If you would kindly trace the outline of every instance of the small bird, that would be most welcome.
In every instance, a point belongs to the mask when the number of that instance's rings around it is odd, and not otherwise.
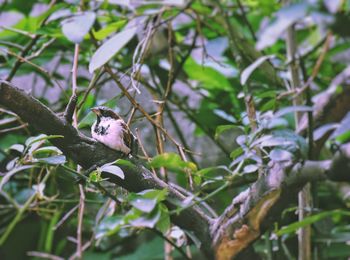
[[[94,139],[115,150],[120,151],[128,155],[131,153],[132,144],[136,139],[131,132],[129,128],[122,118],[110,108],[100,106],[90,109],[97,115],[97,119],[94,123],[91,128],[91,134]]]

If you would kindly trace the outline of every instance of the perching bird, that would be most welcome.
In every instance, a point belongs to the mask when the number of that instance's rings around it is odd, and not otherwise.
[[[132,134],[129,128],[122,118],[111,109],[103,106],[99,106],[91,109],[97,116],[97,119],[94,123],[91,128],[91,133],[93,138],[107,146],[115,150],[121,151],[126,154],[130,154],[132,149],[133,143],[136,139]]]

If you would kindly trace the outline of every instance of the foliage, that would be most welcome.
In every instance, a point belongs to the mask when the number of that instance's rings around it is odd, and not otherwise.
[[[108,106],[130,120],[132,132],[139,133],[140,147],[137,157],[145,161],[144,165],[165,181],[172,183],[186,198],[183,202],[173,201],[176,207],[168,209],[169,190],[155,189],[134,193],[110,183],[105,174],[124,180],[128,173],[122,169],[135,166],[128,157],[100,165],[87,173],[50,142],[65,137],[56,135],[43,135],[6,108],[0,108],[0,259],[21,259],[39,252],[68,258],[80,253],[87,259],[161,259],[164,255],[162,243],[167,239],[173,242],[172,255],[181,260],[188,249],[194,257],[202,258],[196,236],[171,224],[171,217],[175,217],[186,208],[204,204],[217,213],[207,213],[212,217],[223,212],[235,196],[252,184],[260,173],[276,162],[289,168],[308,159],[328,159],[336,146],[350,141],[349,114],[339,122],[330,121],[309,127],[315,141],[326,139],[326,145],[312,155],[309,136],[299,128],[294,116],[299,113],[305,118],[316,112],[310,101],[322,103],[317,94],[344,84],[335,78],[342,72],[348,79],[349,49],[348,37],[349,5],[348,1],[290,1],[291,5],[283,5],[281,1],[232,0],[228,1],[190,0],[125,1],[119,0],[89,1],[32,1],[4,1],[0,8],[0,15],[10,15],[9,23],[0,27],[0,77],[21,84],[38,99],[59,114],[63,114],[73,92],[72,83],[76,80],[78,101],[75,126],[88,135],[90,126],[95,119],[89,109],[97,105]],[[319,259],[345,259],[349,254],[349,199],[333,184],[323,182],[313,185],[315,206],[310,211],[314,214],[299,222],[295,214],[296,203],[287,205],[279,223],[275,223],[254,245],[256,252],[264,258],[297,258],[296,233],[299,228],[313,224],[312,245]],[[286,30],[293,25],[295,29],[301,93],[293,90],[289,69],[292,62],[288,56]],[[75,60],[78,64],[78,76],[69,73]],[[239,186],[234,185],[237,178],[243,179]],[[297,97],[302,98],[299,104],[292,103]]]

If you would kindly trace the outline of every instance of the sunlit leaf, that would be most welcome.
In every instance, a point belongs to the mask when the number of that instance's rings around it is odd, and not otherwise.
[[[130,200],[130,204],[134,207],[138,209],[143,212],[149,213],[154,209],[157,204],[157,200],[155,199],[149,199],[143,198],[140,196],[136,196],[136,197]]]
[[[277,149],[273,149],[269,154],[269,156],[271,160],[279,162],[284,161],[291,161],[293,158],[293,154],[286,150]]]
[[[93,12],[85,12],[81,14],[77,14],[72,17],[68,18],[63,21],[62,30],[63,34],[71,41],[75,43],[79,43],[83,41],[85,35],[88,33],[92,26],[95,20],[96,16],[97,15]]]
[[[125,177],[124,173],[121,168],[115,165],[105,165],[101,167],[101,171],[110,173],[114,175],[120,177],[118,178],[124,179]]]
[[[125,29],[122,31],[118,33],[108,40],[101,45],[94,54],[91,59],[89,66],[89,72],[92,73],[97,69],[104,65],[115,55],[133,38],[136,33],[136,27],[132,27],[132,28]]]
[[[157,168],[164,167],[174,171],[181,172],[186,170],[187,169],[191,169],[189,170],[195,171],[197,170],[197,166],[192,162],[186,162],[182,160],[178,154],[172,153],[164,153],[154,157],[150,163],[150,167]]]
[[[64,136],[60,135],[50,135],[48,136],[43,134],[39,134],[41,135],[35,137],[31,137],[26,140],[25,145],[29,147],[30,146],[35,143],[38,142],[45,140],[47,140],[59,138],[64,138]]]
[[[123,20],[108,24],[107,26],[98,31],[94,33],[94,37],[98,40],[103,40],[111,34],[117,31],[123,27],[125,25],[126,21],[127,20]]]
[[[257,171],[259,167],[258,166],[254,164],[249,164],[251,165],[246,165],[243,170],[244,173],[251,173]]]
[[[24,149],[25,149],[24,145],[20,144],[14,144],[7,149],[11,150],[15,150],[21,153],[23,153]]]
[[[286,29],[295,22],[302,19],[306,16],[308,8],[308,3],[300,3],[287,6],[279,10],[276,14],[276,20],[263,30],[260,34],[259,39],[255,47],[259,50],[263,49],[275,43],[282,33],[286,32]]]

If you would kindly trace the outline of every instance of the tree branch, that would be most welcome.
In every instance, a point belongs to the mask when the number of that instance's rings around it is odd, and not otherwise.
[[[65,119],[57,117],[54,112],[34,98],[30,96],[7,81],[0,80],[0,104],[15,112],[19,116],[37,130],[48,135],[63,135],[65,138],[52,139],[52,143],[63,151],[64,154],[86,169],[94,165],[101,165],[107,162],[113,161],[124,156],[122,153],[112,150],[100,143],[83,135],[71,125],[67,123]],[[126,189],[132,192],[137,192],[149,189],[167,189],[169,193],[167,205],[171,211],[177,208],[171,201],[182,201],[186,198],[175,189],[156,177],[147,169],[142,164],[137,158],[130,159],[133,165],[126,165],[120,166],[125,174],[125,179],[123,180],[111,174],[104,173],[103,178],[107,178],[111,182],[121,186]],[[201,242],[201,249],[208,259],[212,258],[211,240],[209,230],[209,218],[197,205],[182,211],[181,214],[171,216],[173,223],[184,229],[192,232]]]

